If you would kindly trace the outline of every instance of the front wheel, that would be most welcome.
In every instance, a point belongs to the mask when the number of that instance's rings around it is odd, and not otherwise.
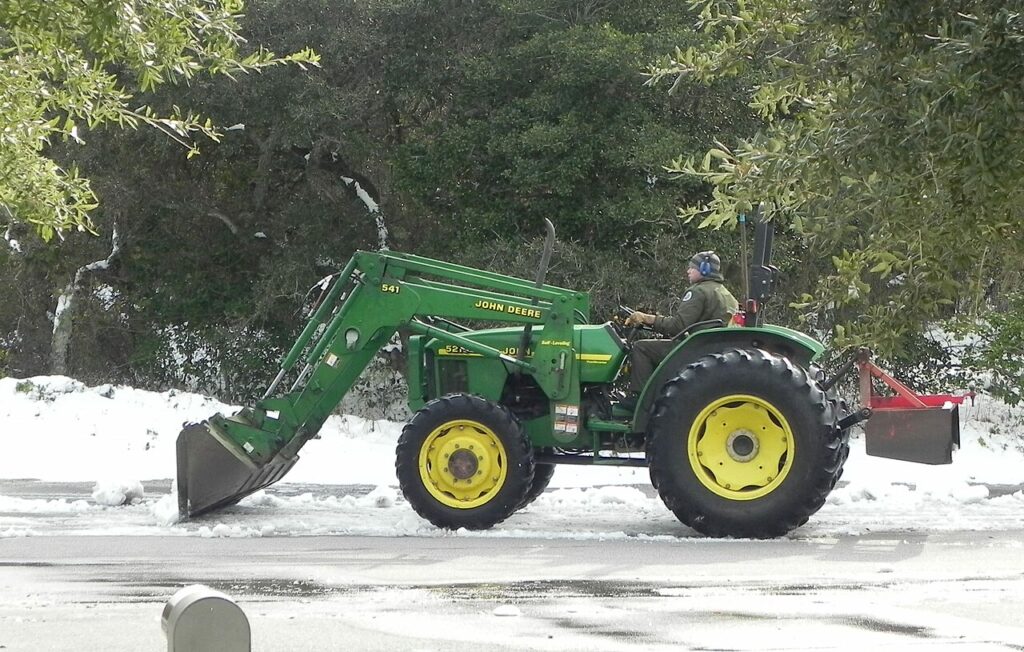
[[[504,520],[522,504],[534,480],[534,464],[530,442],[513,414],[502,406],[474,395],[456,394],[442,397],[429,402],[415,414],[400,436],[396,452],[396,471],[402,493],[416,512],[436,526],[449,529],[467,528],[473,530],[487,529]]]
[[[554,473],[556,465],[537,463],[535,469],[533,480],[522,502],[517,509],[522,509],[534,502],[547,488],[550,483]]]
[[[683,523],[706,535],[760,538],[778,537],[801,525],[820,508],[840,475],[847,452],[847,442],[837,427],[836,401],[827,395],[807,372],[786,359],[761,350],[735,350],[703,357],[665,384],[656,403],[649,431],[648,452],[652,481],[665,503]]]

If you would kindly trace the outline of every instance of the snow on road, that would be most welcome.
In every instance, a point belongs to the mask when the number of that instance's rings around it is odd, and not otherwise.
[[[243,537],[342,534],[382,536],[596,538],[686,538],[698,535],[678,522],[651,490],[645,469],[558,467],[549,490],[533,504],[489,532],[440,532],[413,512],[395,488],[393,450],[402,425],[343,416],[329,418],[318,439],[308,443],[286,481],[243,500],[239,505],[190,522],[176,523],[176,500],[169,481],[175,474],[175,440],[183,423],[238,409],[203,396],[173,391],[158,393],[111,385],[91,387],[61,376],[0,380],[0,425],[5,451],[0,457],[0,537],[64,534],[111,534]],[[790,534],[790,538],[811,539],[872,532],[992,531],[1024,529],[1024,409],[1015,409],[983,396],[961,408],[962,446],[951,465],[935,467],[866,457],[862,439],[854,437],[842,482],[808,524]],[[55,490],[33,492],[31,488],[57,482]]]

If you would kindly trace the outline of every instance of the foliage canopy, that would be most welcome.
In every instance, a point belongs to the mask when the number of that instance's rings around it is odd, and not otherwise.
[[[133,128],[141,124],[157,128],[187,148],[190,155],[198,151],[193,138],[198,133],[214,139],[219,135],[212,122],[177,106],[157,109],[135,100],[136,91],[150,91],[163,84],[188,81],[202,73],[234,75],[288,62],[316,64],[317,56],[308,48],[282,58],[262,49],[242,55],[243,40],[238,32],[243,0],[136,0],[132,2],[82,2],[78,0],[0,0],[0,206],[3,210],[0,223],[31,223],[45,240],[68,229],[93,230],[89,214],[97,203],[88,181],[73,167],[65,169],[46,154],[49,146],[57,141],[81,141],[81,132],[108,123]]]
[[[68,361],[75,376],[151,387],[186,386],[242,401],[260,392],[301,324],[306,289],[341,267],[354,250],[380,247],[380,225],[386,226],[388,247],[533,278],[543,217],[554,219],[561,239],[549,277],[553,282],[593,292],[595,318],[602,319],[620,302],[664,312],[678,294],[689,255],[704,248],[728,249],[734,233],[705,234],[675,219],[675,205],[696,200],[705,192],[697,181],[670,182],[661,166],[679,152],[703,152],[715,139],[753,131],[758,118],[735,96],[741,80],[690,86],[676,97],[643,86],[642,66],[674,44],[700,41],[691,16],[673,0],[638,0],[626,4],[599,0],[302,0],[262,0],[248,3],[239,28],[246,38],[282,53],[313,47],[322,57],[322,67],[301,76],[286,66],[270,69],[240,85],[222,76],[196,74],[186,86],[163,84],[145,95],[152,106],[189,106],[225,126],[219,142],[205,144],[202,156],[186,159],[179,145],[151,128],[87,134],[85,147],[53,137],[48,153],[66,169],[86,169],[102,205],[91,213],[98,232],[118,228],[123,250],[109,270],[88,277]],[[17,254],[0,245],[0,290],[16,298],[0,308],[0,348],[10,349],[10,374],[38,374],[49,344],[47,310],[78,267],[108,256],[110,243],[81,232],[49,246],[29,241],[21,224],[9,231],[23,249]],[[373,213],[355,190],[356,182],[379,209]]]
[[[885,0],[857,3],[834,0],[702,1],[693,3],[704,29],[716,38],[710,49],[683,47],[651,69],[651,81],[692,79],[708,82],[755,69],[762,81],[751,89],[750,102],[767,123],[756,136],[720,144],[701,157],[679,157],[672,169],[702,178],[712,187],[712,198],[680,210],[683,216],[714,227],[730,223],[737,212],[765,199],[770,214],[809,238],[808,260],[830,260],[815,288],[796,304],[809,324],[833,325],[837,344],[870,344],[888,354],[899,349],[907,333],[920,330],[925,320],[980,312],[1006,289],[1020,285],[1024,247],[1022,228],[1024,147],[1024,18],[1017,3],[994,0],[959,1]]]

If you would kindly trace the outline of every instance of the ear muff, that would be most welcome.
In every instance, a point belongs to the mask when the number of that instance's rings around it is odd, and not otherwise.
[[[702,254],[702,257],[697,269],[702,276],[709,276],[712,272],[712,267],[711,263],[710,256],[706,254]]]

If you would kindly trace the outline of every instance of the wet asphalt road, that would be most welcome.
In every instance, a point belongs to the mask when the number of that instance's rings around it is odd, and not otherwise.
[[[192,537],[52,536],[0,539],[0,650],[167,650],[159,619],[164,604],[181,587],[200,582],[233,596],[251,620],[254,650],[855,650],[874,649],[1024,650],[1024,532],[905,535],[889,533],[814,541],[630,540],[601,541],[469,538],[274,537],[254,539],[207,539]]]

